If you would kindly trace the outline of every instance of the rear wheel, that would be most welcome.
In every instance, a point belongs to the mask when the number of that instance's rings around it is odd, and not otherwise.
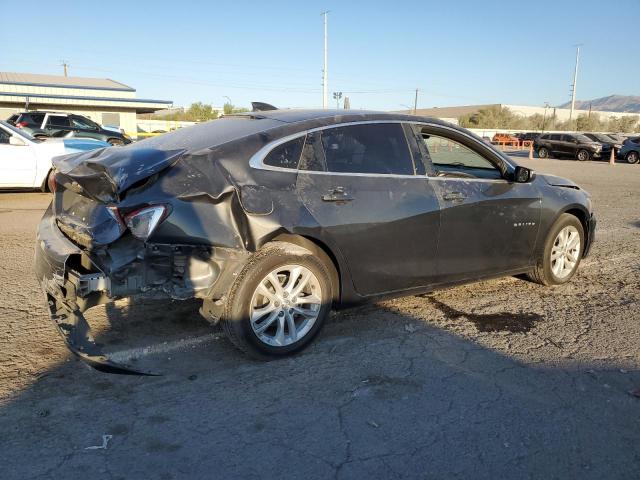
[[[547,158],[549,157],[549,153],[548,149],[544,147],[540,147],[538,150],[538,157],[541,158]]]
[[[585,161],[590,160],[590,155],[588,151],[583,149],[581,149],[577,151],[576,157],[578,161]]]
[[[568,282],[574,275],[581,260],[584,247],[584,230],[578,218],[570,214],[562,214],[549,231],[541,257],[537,260],[537,265],[527,274],[528,278],[537,283],[549,286],[562,284]]]
[[[283,242],[273,242],[259,251],[238,276],[231,290],[222,318],[222,324],[226,334],[236,347],[256,359],[266,360],[295,353],[307,346],[320,330],[330,311],[332,295],[332,287],[328,268],[311,252],[301,247]]]
[[[626,159],[627,163],[632,164],[636,164],[640,161],[640,156],[638,152],[634,151],[630,151],[626,156]]]

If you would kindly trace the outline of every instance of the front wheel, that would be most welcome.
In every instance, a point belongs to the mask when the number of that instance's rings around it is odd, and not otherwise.
[[[632,164],[636,164],[640,161],[640,156],[638,152],[634,151],[630,151],[626,156],[626,159],[627,163]]]
[[[577,153],[576,157],[578,161],[586,161],[590,159],[590,155],[588,151],[583,149],[580,149]]]
[[[124,141],[120,139],[114,138],[112,138],[107,140],[108,143],[113,146],[120,146],[124,145]]]
[[[222,318],[224,331],[235,346],[253,358],[264,360],[293,354],[307,346],[320,330],[330,312],[332,295],[332,287],[328,268],[308,250],[285,242],[273,242],[256,253],[238,276],[231,290]]]
[[[578,218],[570,214],[562,214],[554,224],[547,235],[543,252],[536,265],[527,275],[530,280],[547,286],[564,284],[572,278],[576,271],[581,260],[584,247],[584,229]]]

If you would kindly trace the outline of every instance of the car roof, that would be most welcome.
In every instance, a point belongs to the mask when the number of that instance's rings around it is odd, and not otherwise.
[[[275,110],[252,112],[246,112],[223,116],[226,117],[238,117],[265,118],[287,123],[296,123],[317,120],[324,120],[330,123],[343,123],[352,121],[385,120],[426,121],[442,124],[446,123],[438,119],[427,117],[422,117],[400,113],[363,110],[323,109],[280,109]]]

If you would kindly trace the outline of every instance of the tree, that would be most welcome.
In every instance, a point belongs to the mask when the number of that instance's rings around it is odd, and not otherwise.
[[[223,114],[228,115],[236,113],[241,113],[249,111],[248,109],[244,108],[236,108],[232,103],[228,102],[224,104],[223,109]]]
[[[464,115],[459,118],[459,124],[464,127],[469,128],[501,128],[505,129],[514,128],[517,118],[507,107],[495,106],[485,108],[481,109],[474,113]]]

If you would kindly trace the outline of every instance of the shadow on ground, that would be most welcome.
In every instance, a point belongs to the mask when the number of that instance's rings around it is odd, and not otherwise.
[[[56,478],[161,479],[194,478],[453,478],[631,478],[640,471],[640,400],[627,393],[640,384],[640,371],[598,370],[588,365],[550,367],[526,365],[381,304],[335,314],[315,344],[297,357],[266,363],[250,362],[219,335],[204,343],[145,359],[166,373],[159,377],[117,376],[96,372],[73,360],[52,367],[34,383],[0,406],[0,440],[3,479]],[[98,339],[113,347],[129,348],[151,338],[174,340],[213,331],[198,315],[196,303],[146,302],[111,308],[108,315],[111,331]],[[491,318],[455,310],[435,298],[423,298],[454,319],[508,335],[525,335],[540,319],[522,312],[516,315],[505,312]]]

